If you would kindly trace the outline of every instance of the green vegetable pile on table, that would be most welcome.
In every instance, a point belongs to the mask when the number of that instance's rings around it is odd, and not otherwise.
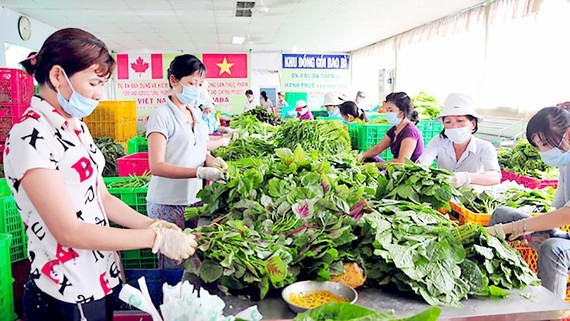
[[[275,126],[281,125],[284,121],[279,117],[267,111],[267,109],[263,107],[259,106],[254,109],[248,111],[241,115],[251,115],[256,117],[259,121]]]
[[[266,157],[274,153],[275,146],[273,142],[267,138],[252,136],[243,137],[233,141],[226,147],[220,147],[212,151],[212,154],[216,157],[220,157],[227,161],[233,161],[244,158]]]
[[[301,121],[297,119],[287,120],[282,126],[280,126],[275,136],[277,147],[293,149],[300,144],[305,150],[322,152],[328,154],[334,155],[334,154],[347,152],[351,150],[350,138],[346,129],[343,127],[341,122],[335,121]]]
[[[380,177],[378,181],[378,187],[376,195],[376,199],[383,199],[406,200],[419,204],[424,203],[428,203],[435,209],[439,209],[443,208],[449,210],[449,201],[457,194],[448,181],[450,176],[449,172],[445,170],[417,165],[406,159],[405,164],[397,165],[388,165],[385,175]]]
[[[538,149],[534,147],[525,139],[519,139],[512,149],[508,148],[500,148],[498,151],[498,157],[501,168],[506,171],[525,176],[541,179],[554,179],[558,177],[558,168],[549,166],[544,163],[541,158]]]
[[[496,208],[502,206],[506,206],[521,209],[526,206],[528,213],[545,213],[550,211],[553,198],[556,191],[551,187],[541,190],[521,190],[517,188],[511,188],[503,192],[484,191],[479,193],[471,189],[461,189],[460,192],[459,202],[467,209],[475,213],[482,214],[492,214]]]
[[[263,122],[253,115],[249,114],[243,114],[235,117],[230,123],[230,127],[236,129],[241,136],[245,136],[245,132],[248,135],[256,134],[265,136],[274,133],[277,129],[277,127]]]
[[[102,174],[105,178],[106,177],[118,176],[117,158],[125,156],[124,148],[120,145],[115,143],[113,139],[108,137],[104,137],[102,138],[94,138],[94,142],[104,155],[105,161],[105,167]]]
[[[106,184],[107,188],[132,188],[132,189],[136,188],[147,187],[150,181],[150,176],[146,175],[140,176],[136,176],[130,175],[128,179],[121,180],[113,182]]]
[[[381,286],[394,285],[401,291],[413,291],[431,305],[445,305],[460,306],[460,301],[470,295],[503,297],[508,293],[501,288],[520,288],[526,285],[539,284],[538,280],[514,249],[510,248],[506,243],[488,235],[481,226],[469,224],[458,227],[428,206],[388,200],[381,202],[370,202],[368,208],[372,213],[365,215],[359,225],[361,231],[355,232],[359,237],[359,241],[353,250],[364,260],[369,283]]]

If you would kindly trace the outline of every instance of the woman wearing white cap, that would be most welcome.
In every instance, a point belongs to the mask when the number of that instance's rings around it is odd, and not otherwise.
[[[431,165],[436,158],[439,168],[445,169],[453,173],[453,186],[458,187],[465,187],[471,184],[484,185],[494,185],[500,183],[501,174],[496,151],[491,143],[478,138],[472,135],[477,131],[479,122],[483,119],[475,110],[473,100],[467,95],[452,92],[445,100],[442,113],[436,120],[444,125],[444,129],[441,134],[430,141],[419,161],[423,165]]]
[[[329,93],[325,94],[323,104],[327,109],[328,115],[330,117],[336,117],[341,118],[341,115],[339,107],[344,101],[339,94],[330,92],[332,93]]]
[[[314,120],[314,116],[313,115],[309,109],[306,102],[303,100],[298,100],[296,103],[296,107],[297,117],[301,120]]]

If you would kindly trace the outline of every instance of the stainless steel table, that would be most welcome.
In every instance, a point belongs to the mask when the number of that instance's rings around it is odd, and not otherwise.
[[[528,287],[523,290],[511,290],[511,295],[505,299],[497,299],[477,298],[462,301],[463,307],[459,308],[447,307],[442,307],[442,313],[440,317],[441,321],[480,320],[490,320],[494,321],[505,320],[557,320],[570,317],[570,305],[542,287]],[[400,317],[408,316],[420,312],[430,306],[418,299],[401,295],[397,293],[386,293],[378,289],[366,288],[358,290],[359,297],[357,304],[379,311],[394,310],[395,316]],[[252,305],[257,305],[264,320],[285,319],[291,319],[295,316],[277,294],[256,302],[236,297],[219,294],[226,304],[225,315],[234,314]],[[523,297],[521,293],[529,294],[530,299]]]

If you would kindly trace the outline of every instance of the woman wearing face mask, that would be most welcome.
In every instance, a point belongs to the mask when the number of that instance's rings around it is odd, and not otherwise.
[[[253,91],[251,89],[247,89],[245,93],[246,97],[246,101],[244,102],[244,106],[243,111],[244,113],[250,110],[252,110],[256,108],[257,106],[261,106],[260,105],[259,101],[255,100],[253,95]]]
[[[155,221],[135,211],[108,192],[101,176],[105,163],[103,155],[94,143],[87,126],[79,119],[90,115],[97,105],[106,83],[115,67],[115,62],[104,43],[91,34],[80,29],[69,28],[58,31],[48,37],[36,57],[37,63],[30,67],[40,87],[38,96],[32,97],[31,106],[25,112],[20,122],[13,127],[7,140],[4,161],[6,176],[23,220],[27,226],[28,252],[31,263],[31,274],[23,292],[24,320],[113,320],[112,292],[120,282],[119,258],[116,251],[149,248],[175,259],[186,258],[194,253],[196,243],[193,236],[182,233],[178,227],[163,221]],[[124,229],[110,227],[110,221],[125,227]]]
[[[323,105],[327,108],[328,116],[329,117],[336,117],[341,118],[340,106],[344,101],[339,97],[341,96],[335,93],[327,93],[324,97]]]
[[[213,158],[207,151],[208,129],[202,118],[200,111],[194,107],[199,96],[206,72],[204,64],[193,55],[185,54],[174,58],[168,70],[168,78],[172,93],[167,98],[166,103],[154,111],[148,120],[146,134],[148,139],[149,167],[152,175],[147,194],[147,210],[149,217],[170,222],[181,228],[185,228],[184,213],[186,207],[193,206],[200,201],[196,195],[202,188],[203,180],[220,181],[227,166],[222,158]],[[174,269],[183,267],[177,262],[159,255],[159,268]],[[198,218],[190,223],[190,227],[196,227]]]
[[[314,120],[314,117],[307,104],[304,100],[300,100],[296,102],[296,106],[297,118],[301,120]]]
[[[478,130],[478,124],[483,118],[476,113],[473,100],[469,96],[459,93],[452,93],[445,100],[442,113],[436,120],[444,124],[444,129],[441,134],[430,141],[420,159],[420,164],[430,166],[436,158],[438,167],[453,172],[452,184],[456,187],[465,187],[471,184],[481,185],[485,186],[499,184],[501,179],[500,168],[495,148],[491,143],[478,138],[472,135]]]
[[[379,143],[371,149],[358,155],[359,160],[373,157],[380,154],[389,148],[394,156],[393,162],[398,163],[403,163],[405,159],[409,159],[414,162],[419,158],[423,151],[423,139],[420,131],[415,125],[418,121],[418,114],[414,109],[410,97],[404,92],[390,93],[386,98],[386,120],[393,126]]]
[[[560,106],[544,108],[531,118],[527,126],[526,136],[529,142],[535,147],[539,149],[541,158],[547,165],[559,167],[560,173],[557,190],[552,204],[557,210],[533,217],[511,208],[498,208],[493,214],[487,228],[489,234],[502,238],[509,234],[511,235],[509,239],[515,239],[519,236],[532,233],[531,246],[538,245],[538,274],[543,286],[564,299],[566,292],[568,273],[570,269],[570,238],[567,233],[554,228],[570,224],[570,107],[560,104]]]

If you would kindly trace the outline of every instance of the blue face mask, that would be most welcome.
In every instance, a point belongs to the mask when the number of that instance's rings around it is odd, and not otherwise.
[[[180,93],[176,92],[176,95],[181,102],[186,105],[196,101],[198,98],[201,92],[201,87],[187,86],[180,84],[183,88],[182,93]]]
[[[557,167],[561,167],[566,166],[570,164],[570,152],[563,152],[560,148],[556,147],[551,149],[544,152],[539,152],[540,156],[544,163],[550,166]]]
[[[397,113],[393,112],[388,112],[384,115],[386,115],[386,118],[387,122],[393,126],[397,126],[402,120],[401,118],[398,118]]]
[[[76,118],[83,118],[88,116],[91,114],[98,104],[98,100],[93,99],[83,96],[75,91],[71,84],[71,83],[64,70],[62,69],[63,74],[71,89],[72,89],[72,93],[68,101],[62,96],[58,88],[56,88],[58,101],[63,110],[68,114]]]
[[[213,118],[214,115],[212,111],[211,113],[206,114],[204,113],[202,114],[202,118],[206,121],[207,121]]]
[[[332,109],[334,110],[328,111],[328,116],[331,117],[338,117],[342,116],[340,114],[340,110],[337,108]]]

